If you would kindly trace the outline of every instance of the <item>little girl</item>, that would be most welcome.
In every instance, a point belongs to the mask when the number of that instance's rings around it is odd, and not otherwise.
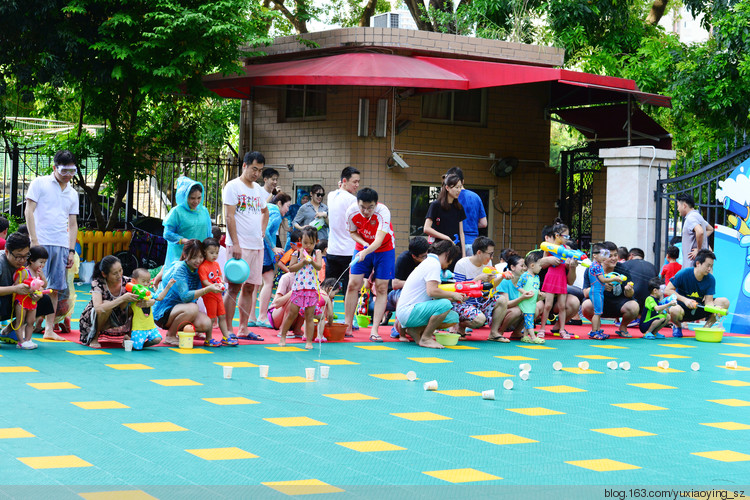
[[[290,272],[295,272],[295,277],[292,286],[291,304],[281,329],[281,337],[279,345],[283,347],[286,343],[286,334],[298,315],[300,308],[304,309],[305,321],[305,334],[306,338],[305,349],[313,349],[312,339],[313,341],[315,307],[320,297],[320,288],[317,275],[322,266],[322,256],[320,251],[315,251],[314,247],[317,242],[317,230],[311,226],[305,226],[302,230],[302,248],[293,253],[288,267]]]
[[[171,287],[177,280],[171,279],[157,297],[150,298],[140,302],[130,304],[133,313],[132,322],[132,329],[130,337],[133,343],[133,350],[141,350],[145,347],[161,344],[162,338],[154,321],[151,306],[157,301],[161,301],[166,295]],[[131,281],[133,284],[148,287],[151,283],[151,279],[149,271],[142,268],[138,268],[133,271]],[[141,303],[143,307],[136,305]]]
[[[557,295],[558,314],[560,329],[559,328],[560,337],[564,339],[571,339],[569,333],[565,330],[566,316],[567,286],[567,268],[564,261],[548,268],[541,289],[546,294],[544,308],[541,319],[541,327],[540,338],[544,337],[548,318],[553,307],[554,303],[555,295]],[[553,225],[551,234],[554,244],[565,247],[566,242],[569,240],[569,229],[558,217]],[[553,254],[545,253],[545,257],[555,257]]]
[[[320,290],[321,288],[320,297],[316,305],[314,319],[318,321],[318,327],[315,342],[326,342],[327,340],[323,334],[326,323],[333,324],[333,308],[332,297],[335,296],[335,290],[337,283],[336,278],[327,278],[321,283]]]
[[[48,251],[42,246],[32,246],[30,250],[28,267],[17,270],[14,276],[14,280],[17,285],[23,283],[32,287],[32,291],[27,295],[15,295],[15,317],[10,327],[18,332],[17,348],[29,350],[35,349],[39,346],[31,340],[36,318],[37,302],[46,291],[41,291],[46,287],[47,283],[42,271],[48,258]]]

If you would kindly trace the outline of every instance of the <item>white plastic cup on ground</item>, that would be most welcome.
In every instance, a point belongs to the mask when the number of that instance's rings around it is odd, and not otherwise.
[[[669,362],[666,360],[660,360],[657,364],[658,367],[663,369],[665,370],[669,369]]]
[[[615,370],[618,368],[618,364],[617,362],[613,360],[614,361],[610,361],[607,363],[607,367],[611,370]]]
[[[519,370],[524,371],[530,371],[531,369],[531,365],[528,363],[523,363],[519,365]]]
[[[267,378],[268,376],[269,369],[269,365],[259,365],[259,376],[262,378]]]
[[[590,365],[588,361],[582,361],[578,363],[579,370],[580,369],[584,371],[588,370]]]
[[[123,343],[124,350],[127,352],[131,352],[133,348],[133,341],[131,340],[124,340]]]
[[[725,362],[725,366],[726,368],[735,369],[737,368],[737,361],[735,360],[730,360]]]
[[[513,381],[510,379],[506,379],[503,381],[503,385],[504,389],[508,390],[512,390],[514,385]]]
[[[330,366],[326,365],[322,365],[321,367],[320,365],[320,378],[323,379],[327,379],[329,376]]]
[[[411,381],[412,382],[416,380],[417,378],[416,372],[414,371],[410,371],[406,373],[407,380]]]
[[[227,365],[223,366],[223,378],[226,379],[231,379],[232,377],[233,366],[225,366]]]
[[[700,369],[700,364],[697,362],[693,362],[691,365],[691,369],[694,371],[699,371]]]
[[[529,371],[521,371],[519,375],[520,378],[525,381],[529,379]]]
[[[495,398],[495,391],[493,390],[486,390],[482,391],[482,398],[486,400],[494,400]]]
[[[425,391],[432,391],[437,390],[438,386],[438,382],[436,380],[432,380],[432,381],[425,382],[423,387]]]
[[[558,361],[557,361],[553,363],[553,368],[555,371],[559,371],[561,370],[563,366],[562,362]]]
[[[315,380],[315,369],[316,368],[313,367],[309,368],[305,368],[305,372],[306,380],[311,381]]]
[[[620,369],[627,371],[629,371],[631,366],[630,367],[630,363],[626,361],[624,361],[619,364]]]

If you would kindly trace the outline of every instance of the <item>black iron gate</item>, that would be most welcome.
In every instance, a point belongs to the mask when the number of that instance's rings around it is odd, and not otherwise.
[[[586,249],[590,247],[592,236],[592,214],[594,187],[594,174],[601,171],[603,163],[596,150],[589,147],[561,152],[560,191],[560,212],[562,220],[568,225],[572,240],[578,244],[579,248]]]

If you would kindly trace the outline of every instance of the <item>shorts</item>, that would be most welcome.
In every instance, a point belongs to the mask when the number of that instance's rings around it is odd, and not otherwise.
[[[640,321],[639,326],[641,333],[647,333],[649,329],[654,322],[660,322],[668,319],[668,315],[660,315],[653,318],[647,322]]]
[[[134,330],[130,333],[131,339],[133,342],[133,350],[142,350],[145,342],[154,340],[162,338],[157,328],[147,330]]]
[[[260,285],[262,284],[263,254],[263,249],[249,249],[241,248],[242,255],[242,259],[246,261],[249,266],[250,271],[248,277],[245,281],[246,284]],[[233,246],[227,246],[227,257],[230,258],[232,257]]]
[[[594,314],[600,316],[603,314],[604,306],[604,302],[603,291],[598,293],[591,288],[590,293],[591,300],[594,310]]]
[[[701,319],[708,318],[713,313],[706,312],[704,308],[699,307],[695,309],[688,308],[686,304],[678,300],[677,303],[683,310],[684,312],[682,321],[695,321]]]
[[[601,316],[607,318],[618,318],[622,316],[621,308],[627,303],[631,301],[636,302],[632,299],[630,299],[620,296],[622,297],[617,297],[611,300],[604,300],[604,304],[603,311]]]
[[[269,265],[263,265],[262,270],[262,274],[264,274],[270,271],[273,271],[275,267],[274,266],[273,264]]]
[[[352,265],[351,270],[351,275],[363,275],[368,278],[374,268],[376,279],[387,280],[393,279],[395,274],[395,249],[382,252],[375,252],[368,254],[362,262],[359,261]]]
[[[535,317],[535,313],[525,313],[523,314],[524,324],[524,328],[533,330],[535,326],[535,322],[534,321]]]
[[[206,311],[207,316],[212,319],[217,318],[226,314],[224,305],[222,295],[218,293],[212,292],[213,293],[208,293],[202,297],[203,301]]]
[[[435,299],[419,303],[413,306],[408,310],[402,310],[400,315],[396,310],[396,317],[404,328],[426,326],[432,316],[440,315],[448,311],[450,311],[442,323],[449,324],[455,324],[459,323],[459,315],[454,311],[452,311],[452,304],[450,300],[446,299]],[[406,321],[402,321],[404,316],[406,316]]]
[[[326,275],[329,277],[336,278],[341,284],[343,290],[347,289],[349,277],[349,265],[353,257],[349,256],[341,256],[328,254],[326,257]]]
[[[43,270],[43,272],[47,279],[47,288],[59,291],[67,289],[67,278],[66,280],[68,258],[70,254],[69,248],[60,246],[44,245],[44,248],[48,251],[49,256]]]
[[[174,309],[174,306],[166,310],[161,318],[155,320],[155,324],[159,327],[163,329],[168,329],[167,325],[169,321],[169,318],[173,309]]]
[[[484,314],[487,321],[491,321],[492,315],[496,302],[494,298],[486,299],[479,303],[472,301],[466,301],[462,303],[453,303],[453,310],[458,313],[461,321],[473,321],[476,316],[480,313]]]
[[[278,329],[282,326],[280,325],[275,325],[274,322],[273,315],[273,311],[276,309],[272,307],[269,307],[267,311],[267,316],[268,322],[271,326],[274,329]]]
[[[301,309],[308,307],[312,307],[316,306],[318,302],[319,296],[318,292],[315,290],[298,290],[296,291],[292,291],[291,298],[291,302],[296,305]]]

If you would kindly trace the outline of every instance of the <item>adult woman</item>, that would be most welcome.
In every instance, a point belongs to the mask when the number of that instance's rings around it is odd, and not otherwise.
[[[184,243],[182,254],[179,260],[166,270],[158,290],[157,295],[172,278],[176,281],[162,300],[153,306],[153,317],[158,327],[168,330],[163,343],[174,345],[178,345],[177,332],[187,324],[192,323],[197,333],[210,334],[212,327],[212,321],[205,313],[201,312],[195,302],[199,297],[211,292],[221,293],[222,289],[218,283],[203,288],[197,270],[204,259],[202,243],[196,239],[189,239]],[[237,339],[233,333],[229,337],[231,341]]]
[[[444,239],[460,245],[462,257],[466,257],[465,239],[462,222],[466,217],[464,210],[458,199],[463,185],[458,175],[450,174],[445,177],[438,199],[430,204],[427,213],[423,231],[434,240]]]
[[[203,203],[203,197],[204,189],[202,184],[185,176],[180,176],[176,183],[176,205],[167,215],[163,222],[164,230],[164,238],[168,241],[166,256],[163,268],[165,271],[174,262],[180,259],[184,243],[190,239],[197,239],[201,241],[212,236],[212,224],[209,213]]]
[[[81,343],[96,348],[101,347],[97,337],[102,334],[109,336],[123,336],[130,332],[131,313],[128,304],[139,300],[138,296],[125,291],[126,284],[130,282],[130,278],[123,276],[122,264],[117,257],[110,255],[103,258],[95,267],[91,288],[92,298],[85,308],[80,318],[79,326]]]
[[[324,188],[320,184],[315,184],[310,188],[311,196],[311,200],[300,207],[293,221],[293,227],[300,230],[307,225],[312,225],[318,229],[318,240],[327,239],[328,235],[328,208],[326,204],[322,202],[325,192]]]
[[[291,203],[291,198],[287,193],[279,192],[271,201],[267,206],[269,210],[269,219],[264,239],[264,259],[262,271],[263,284],[259,295],[260,301],[258,320],[255,326],[267,328],[273,328],[267,319],[268,308],[273,286],[275,270],[275,255],[283,255],[283,250],[276,246],[276,238],[282,219],[288,211]],[[250,318],[253,316],[251,311]]]

